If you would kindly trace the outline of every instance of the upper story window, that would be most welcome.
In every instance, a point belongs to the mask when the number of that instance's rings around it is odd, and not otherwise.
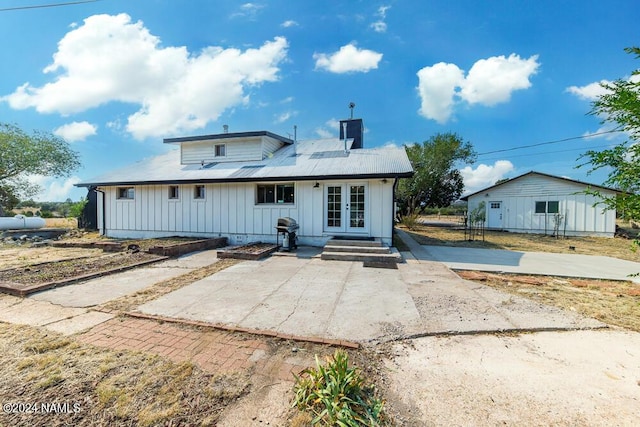
[[[135,196],[135,191],[133,187],[118,187],[117,190],[117,199],[124,200],[133,200]]]
[[[559,201],[535,201],[535,214],[554,213],[559,213]]]
[[[195,185],[194,190],[194,199],[205,199],[205,186],[203,185]]]
[[[179,186],[169,186],[168,193],[168,198],[171,199],[179,199]]]
[[[293,183],[289,183],[285,184],[261,184],[257,185],[257,204],[294,204],[294,199],[295,189]]]
[[[225,157],[226,155],[226,144],[216,144],[214,148],[215,150],[215,157]]]

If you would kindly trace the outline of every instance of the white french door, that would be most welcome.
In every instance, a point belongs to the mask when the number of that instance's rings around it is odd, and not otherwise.
[[[324,230],[328,232],[358,233],[367,232],[369,227],[368,198],[366,184],[360,183],[353,184],[347,183],[341,184],[331,184],[325,185],[325,207]]]

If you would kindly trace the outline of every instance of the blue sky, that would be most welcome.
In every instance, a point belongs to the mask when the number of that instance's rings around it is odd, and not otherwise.
[[[232,132],[266,130],[288,136],[297,124],[299,140],[338,135],[338,120],[349,117],[348,103],[356,102],[354,116],[362,118],[366,128],[365,147],[421,142],[438,133],[454,132],[473,144],[479,155],[476,163],[462,169],[468,192],[493,184],[497,180],[534,170],[600,184],[605,178],[604,172],[586,176],[586,169],[575,169],[579,155],[587,149],[608,147],[625,136],[616,133],[500,152],[494,152],[603,132],[599,118],[587,115],[592,99],[601,92],[598,82],[628,77],[639,63],[622,49],[640,45],[638,21],[640,5],[636,0],[582,1],[451,0],[447,1],[298,1],[268,0],[255,2],[150,0],[103,0],[90,3],[33,9],[0,11],[0,75],[0,122],[14,123],[26,130],[50,131],[65,138],[80,154],[83,166],[68,178],[31,177],[44,188],[38,200],[77,200],[87,192],[72,185],[78,182],[173,148],[162,143],[162,138],[220,133],[225,123]],[[0,0],[0,9],[54,3],[41,0]]]

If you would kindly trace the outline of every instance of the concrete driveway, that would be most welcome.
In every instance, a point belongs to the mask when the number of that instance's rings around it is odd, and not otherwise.
[[[614,280],[630,280],[640,283],[640,277],[630,277],[631,274],[640,273],[640,263],[603,256],[533,252],[524,252],[504,250],[452,247],[442,246],[422,246],[424,250],[422,260],[441,262],[455,270],[467,270],[529,274],[540,274],[554,276],[588,278]]]

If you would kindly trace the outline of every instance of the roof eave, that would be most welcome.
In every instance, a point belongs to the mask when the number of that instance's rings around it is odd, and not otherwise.
[[[169,180],[145,181],[127,181],[105,182],[90,182],[73,184],[77,187],[95,187],[118,186],[160,185],[198,184],[215,183],[229,183],[272,182],[277,181],[281,182],[288,181],[319,181],[342,180],[367,179],[385,179],[408,178],[414,175],[414,171],[409,172],[397,172],[366,174],[343,174],[316,176],[279,176],[255,178],[250,177],[244,178],[233,178],[199,179]]]

